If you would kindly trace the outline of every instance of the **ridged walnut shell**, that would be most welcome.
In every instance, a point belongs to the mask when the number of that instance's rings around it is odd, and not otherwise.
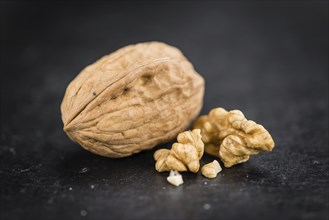
[[[204,90],[204,80],[194,69],[192,65],[177,48],[158,42],[148,42],[124,47],[109,55],[105,56],[83,69],[77,77],[68,85],[61,106],[62,119],[64,124],[64,130],[72,140],[91,152],[104,156],[116,158],[128,156],[141,151],[150,149],[157,145],[168,141],[176,137],[178,133],[184,130],[199,113],[202,107]]]

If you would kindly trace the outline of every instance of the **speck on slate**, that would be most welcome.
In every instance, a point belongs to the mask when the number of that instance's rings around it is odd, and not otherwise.
[[[81,210],[80,213],[81,216],[86,216],[87,215],[87,211],[85,210]]]
[[[79,172],[80,173],[85,173],[89,171],[89,168],[85,167],[86,168],[82,168]]]
[[[47,201],[48,204],[52,204],[54,201],[54,197],[50,197]]]
[[[211,206],[209,203],[207,203],[203,205],[203,209],[208,210],[212,207]]]
[[[21,173],[30,171],[31,168],[26,168],[28,169],[21,169],[20,171]]]
[[[14,148],[9,148],[9,150],[12,154],[14,157],[16,154],[16,152]]]

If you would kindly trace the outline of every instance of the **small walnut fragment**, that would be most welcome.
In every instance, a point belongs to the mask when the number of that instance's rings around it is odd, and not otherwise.
[[[116,158],[125,157],[144,150],[148,150],[161,143],[166,142],[176,137],[178,133],[184,131],[199,113],[203,103],[204,85],[204,79],[196,72],[191,64],[178,48],[159,42],[147,42],[127,46],[105,56],[83,69],[67,87],[61,106],[61,112],[64,130],[69,137],[86,149],[96,154]]]
[[[167,177],[167,181],[173,185],[178,186],[184,183],[182,176],[183,175],[180,175],[178,171],[170,170],[169,176]]]
[[[238,110],[227,111],[222,108],[215,108],[207,115],[202,116],[194,123],[193,128],[197,129],[201,129],[202,139],[205,144],[205,151],[210,154],[219,157],[223,162],[225,167],[230,167],[236,164],[244,162],[248,160],[250,155],[258,154],[261,151],[271,151],[274,147],[274,142],[270,134],[263,126],[245,118],[242,112]]]
[[[178,142],[173,144],[171,150],[165,149],[161,149],[157,150],[154,154],[154,158],[156,162],[155,168],[159,172],[174,170],[179,171],[185,171],[189,170],[195,173],[199,171],[200,165],[200,160],[204,152],[204,145],[201,139],[200,129],[195,129],[191,131],[186,131],[179,134],[177,138]]]
[[[214,160],[214,161],[203,166],[201,170],[202,174],[203,175],[208,178],[215,178],[219,172],[221,172],[222,169],[218,161],[216,160]]]

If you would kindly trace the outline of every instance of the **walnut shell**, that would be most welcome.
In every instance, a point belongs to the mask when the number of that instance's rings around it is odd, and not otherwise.
[[[62,118],[64,125],[64,130],[73,141],[78,143],[84,148],[96,154],[116,158],[128,156],[141,151],[150,149],[159,144],[171,140],[180,132],[184,130],[199,113],[203,104],[204,86],[204,80],[194,69],[192,65],[177,48],[158,42],[148,42],[124,47],[109,55],[103,57],[94,63],[88,66],[68,85],[61,107]]]

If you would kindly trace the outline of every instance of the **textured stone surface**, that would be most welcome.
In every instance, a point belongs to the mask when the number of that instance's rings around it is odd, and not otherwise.
[[[0,46],[5,66],[1,64],[1,85],[0,210],[0,219],[116,219],[120,218],[151,219],[213,219],[225,216],[226,219],[328,219],[329,154],[328,147],[328,3],[311,2],[259,3],[234,3],[196,2],[192,3],[174,2],[161,4],[149,2],[144,6],[139,3],[124,3],[117,5],[90,2],[80,6],[72,2],[11,4],[2,8],[1,13],[9,15],[0,19],[5,43]],[[221,106],[227,109],[240,109],[247,117],[263,125],[269,131],[277,145],[271,153],[261,153],[243,164],[223,169],[215,179],[210,180],[199,174],[183,173],[184,184],[179,187],[171,186],[166,179],[169,173],[159,173],[154,169],[153,150],[122,159],[110,159],[91,154],[72,142],[63,131],[59,108],[66,86],[80,70],[82,64],[91,63],[100,56],[130,43],[151,40],[160,40],[179,47],[206,80],[205,101],[201,114],[206,114],[214,107]],[[201,165],[211,162],[216,158],[204,154]],[[170,142],[157,148],[171,148]]]

